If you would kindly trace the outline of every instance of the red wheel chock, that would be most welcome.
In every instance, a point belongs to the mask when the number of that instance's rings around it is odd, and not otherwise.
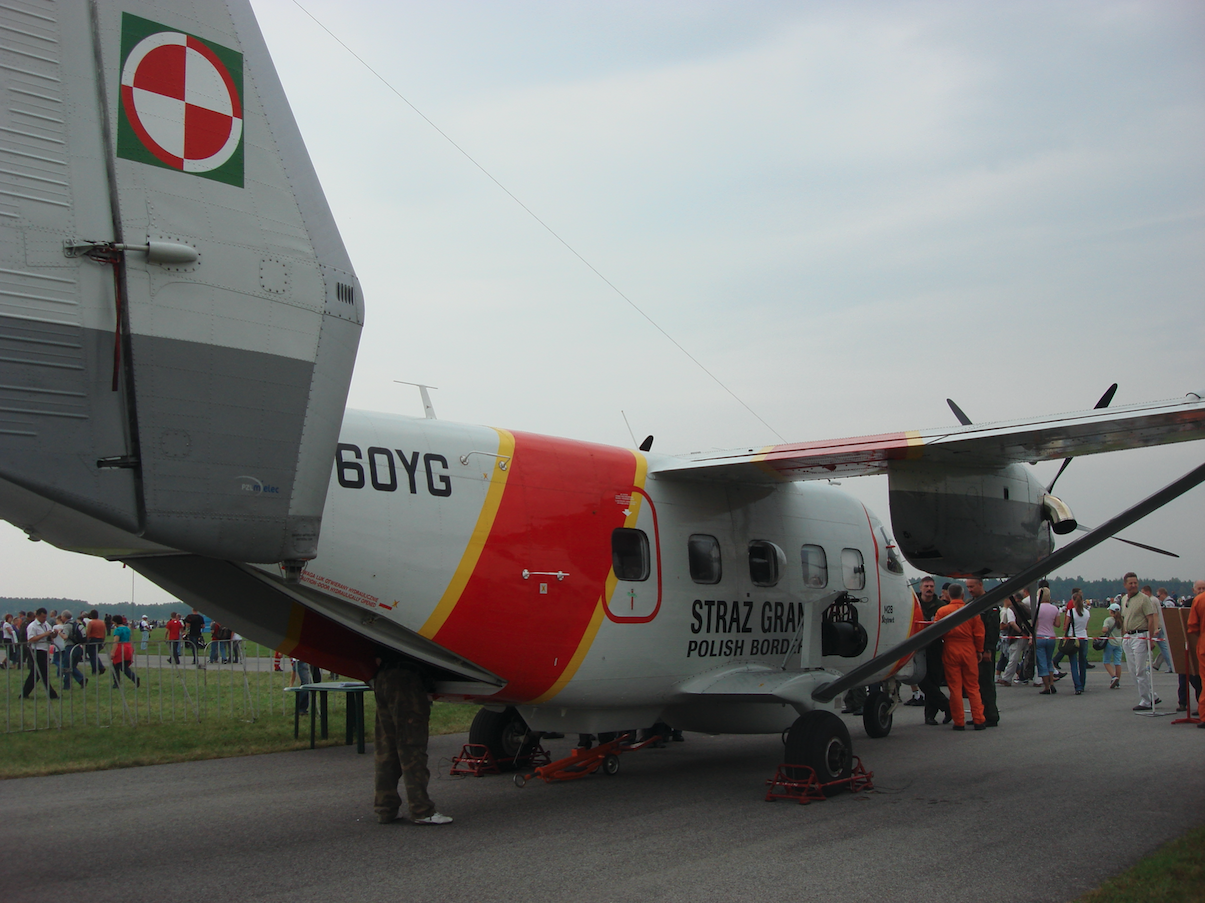
[[[501,766],[510,765],[532,767],[547,765],[551,760],[549,753],[538,743],[523,755],[513,758],[495,759],[485,744],[465,744],[460,754],[453,759],[449,775],[454,776],[480,776],[501,774]]]
[[[774,801],[780,799],[793,799],[802,804],[826,799],[824,789],[842,787],[854,793],[873,789],[873,772],[866,771],[859,757],[854,756],[854,766],[849,777],[822,784],[811,766],[780,764],[776,770],[774,778],[766,781],[768,788],[765,801]]]
[[[449,775],[454,776],[470,776],[480,777],[485,775],[500,774],[500,770],[497,763],[485,744],[465,744],[460,754],[453,759]]]

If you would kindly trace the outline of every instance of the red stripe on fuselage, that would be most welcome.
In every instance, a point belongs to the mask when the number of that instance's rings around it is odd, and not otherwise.
[[[370,640],[315,612],[303,608],[302,613],[303,619],[296,646],[288,654],[303,661],[339,675],[365,680],[372,679],[377,669],[375,658],[378,652],[378,646]]]
[[[505,678],[509,682],[497,698],[515,703],[535,698],[547,690],[570,662],[590,622],[611,568],[611,532],[623,525],[628,504],[616,496],[632,490],[637,458],[629,450],[515,432],[515,450],[504,494],[483,552],[455,607],[433,639],[441,645]],[[562,581],[552,576],[521,577],[524,570],[568,573]],[[540,583],[547,584],[548,593],[539,593]]]

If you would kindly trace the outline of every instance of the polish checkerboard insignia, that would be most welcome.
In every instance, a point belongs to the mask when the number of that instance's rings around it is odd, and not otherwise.
[[[122,23],[121,66],[121,94],[117,148],[118,157],[185,172],[241,187],[244,179],[243,68],[242,53],[124,12]]]

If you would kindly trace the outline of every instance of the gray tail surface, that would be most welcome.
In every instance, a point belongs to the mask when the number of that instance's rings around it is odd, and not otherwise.
[[[315,556],[331,463],[362,325],[362,294],[248,3],[6,1],[0,14],[0,382],[0,515],[37,536],[41,520],[65,509],[76,522],[93,524],[97,537],[75,536],[69,544],[119,553],[152,546],[251,562],[299,562]]]

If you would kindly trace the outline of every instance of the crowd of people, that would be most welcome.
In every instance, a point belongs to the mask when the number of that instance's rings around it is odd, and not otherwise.
[[[38,682],[42,683],[49,698],[57,699],[59,695],[49,677],[49,666],[53,665],[62,690],[66,691],[77,685],[82,688],[89,682],[80,667],[86,657],[93,677],[110,671],[100,658],[107,644],[113,687],[120,687],[122,675],[138,686],[140,681],[133,668],[134,656],[131,629],[139,629],[142,634],[142,648],[145,649],[150,630],[145,616],[133,628],[124,616],[107,614],[102,618],[96,609],[75,615],[69,610],[58,611],[39,608],[34,611],[5,614],[0,630],[0,669],[27,668],[29,672],[22,689],[22,698],[30,698]]]
[[[965,730],[964,696],[969,702],[976,731],[999,724],[996,688],[1037,687],[1039,695],[1057,695],[1059,681],[1069,675],[1059,667],[1065,658],[1075,696],[1087,691],[1089,671],[1097,667],[1087,659],[1090,646],[1101,652],[1110,690],[1121,688],[1123,659],[1138,695],[1134,712],[1150,712],[1163,701],[1154,693],[1151,677],[1153,670],[1174,670],[1163,612],[1165,608],[1191,608],[1187,623],[1187,668],[1179,676],[1177,711],[1189,709],[1189,689],[1195,691],[1199,718],[1205,656],[1205,580],[1195,582],[1193,596],[1176,597],[1163,588],[1140,587],[1137,575],[1130,571],[1123,579],[1124,593],[1102,603],[1109,612],[1098,630],[1090,629],[1091,604],[1077,587],[1065,604],[1054,604],[1047,582],[1040,582],[1035,600],[1026,589],[948,632],[920,653],[926,657],[926,673],[904,705],[924,706],[926,725],[937,725],[938,713],[957,730]],[[939,595],[933,577],[922,578],[917,598],[925,621],[932,623],[952,614],[964,605],[964,589],[959,582],[944,583]],[[967,578],[965,593],[973,599],[984,594],[981,580]]]
[[[242,655],[243,638],[236,632],[214,621],[206,625],[206,618],[195,609],[183,619],[175,612],[162,624],[143,615],[136,622],[121,615],[106,614],[102,617],[96,609],[75,615],[70,611],[40,609],[5,614],[0,626],[0,669],[29,669],[22,693],[27,699],[40,681],[50,699],[58,699],[59,691],[52,683],[49,672],[51,664],[55,667],[55,680],[65,692],[76,685],[85,687],[89,679],[80,666],[86,659],[93,677],[111,672],[113,687],[119,687],[123,676],[139,686],[141,681],[134,669],[134,631],[138,632],[141,652],[148,651],[151,632],[159,626],[165,627],[169,664],[181,665],[182,646],[191,651],[193,664],[198,664],[198,653],[208,648],[208,662],[238,663]],[[102,652],[108,655],[108,665],[103,661]],[[204,640],[208,629],[209,641]]]

